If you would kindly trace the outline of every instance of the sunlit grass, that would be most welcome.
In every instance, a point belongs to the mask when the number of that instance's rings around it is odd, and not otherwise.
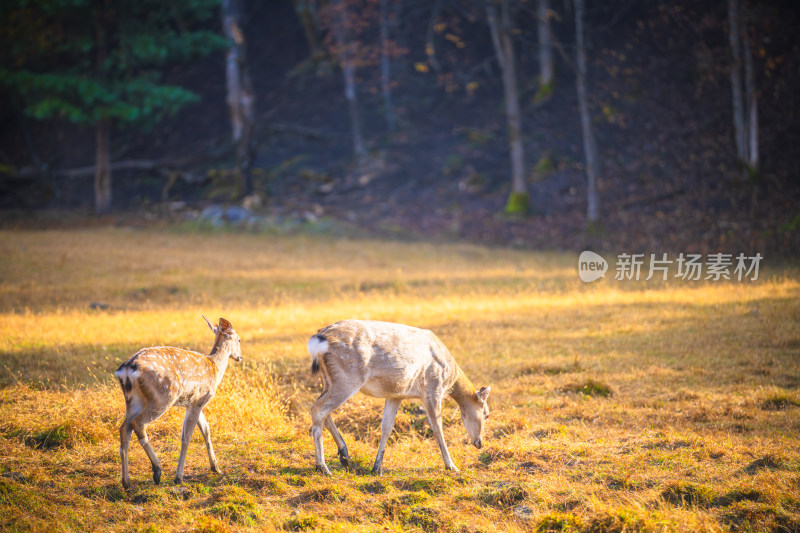
[[[587,285],[577,280],[576,254],[545,254],[471,246],[224,234],[209,235],[150,230],[94,229],[80,231],[0,232],[0,410],[0,525],[25,529],[135,529],[153,525],[167,530],[294,529],[469,531],[562,530],[797,530],[800,526],[800,279],[797,268],[764,266],[758,282],[617,282],[610,279]],[[460,474],[448,475],[423,416],[411,401],[400,412],[384,463],[389,472],[379,480],[368,475],[379,438],[382,402],[357,395],[334,415],[349,445],[354,468],[347,472],[337,464],[333,441],[325,435],[332,480],[315,475],[307,412],[320,387],[310,374],[305,342],[319,327],[346,317],[396,321],[434,329],[477,385],[492,385],[492,416],[484,450],[468,448],[455,404],[445,405],[446,436]],[[230,318],[243,340],[244,363],[231,363],[220,391],[207,410],[223,476],[211,474],[199,434],[188,451],[186,486],[152,485],[147,459],[137,443],[131,445],[132,492],[126,495],[119,485],[118,428],[125,405],[111,372],[140,346],[170,344],[207,352],[213,339],[199,314]],[[183,413],[174,409],[151,426],[151,440],[169,480],[175,468]]]

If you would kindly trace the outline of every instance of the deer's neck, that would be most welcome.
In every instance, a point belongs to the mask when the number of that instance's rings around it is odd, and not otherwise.
[[[209,356],[216,368],[216,382],[217,386],[221,382],[228,364],[230,356],[230,349],[227,343],[219,343],[214,346]]]
[[[462,408],[469,403],[468,402],[476,397],[476,390],[473,384],[460,368],[459,366],[456,380],[451,387],[449,391],[450,397]]]

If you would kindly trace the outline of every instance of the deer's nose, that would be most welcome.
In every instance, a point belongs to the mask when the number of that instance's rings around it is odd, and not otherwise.
[[[477,449],[481,449],[482,447],[482,440],[480,439],[478,439],[474,441],[473,444]]]

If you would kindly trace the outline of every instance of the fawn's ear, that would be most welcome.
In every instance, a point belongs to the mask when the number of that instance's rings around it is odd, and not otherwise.
[[[208,325],[209,327],[215,335],[218,333],[218,329],[217,327],[212,325],[204,315],[201,315],[204,319]]]
[[[490,385],[486,387],[482,387],[476,394],[478,399],[482,402],[487,402],[485,401],[487,400],[491,389]]]
[[[226,334],[230,334],[233,332],[233,328],[231,323],[227,320],[224,318],[220,318],[219,321],[219,330]]]

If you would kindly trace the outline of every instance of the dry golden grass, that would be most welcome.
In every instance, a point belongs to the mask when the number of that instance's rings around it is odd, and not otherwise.
[[[577,280],[574,254],[544,254],[461,245],[410,244],[304,237],[185,233],[168,230],[91,229],[66,231],[0,232],[0,461],[0,528],[26,530],[198,530],[637,531],[800,530],[800,276],[794,265],[765,269],[755,283],[621,283],[609,280],[586,286]],[[334,476],[328,480],[314,473],[307,411],[320,386],[310,375],[305,340],[320,327],[347,316],[397,321],[434,329],[477,385],[492,384],[492,415],[484,450],[467,447],[455,404],[446,405],[446,436],[460,474],[447,474],[423,416],[411,401],[403,405],[384,463],[389,473],[378,479],[368,474],[378,442],[382,402],[358,395],[334,415],[350,447],[354,467],[347,472],[334,460],[335,446],[326,434],[327,453]],[[148,460],[134,439],[131,449],[131,493],[121,490],[117,432],[125,406],[111,372],[142,345],[173,344],[206,352],[212,339],[199,315],[230,318],[243,340],[244,364],[231,364],[220,391],[207,410],[223,475],[211,474],[199,434],[189,449],[186,485],[152,485]],[[183,412],[174,409],[150,427],[151,439],[169,481],[176,465]]]

